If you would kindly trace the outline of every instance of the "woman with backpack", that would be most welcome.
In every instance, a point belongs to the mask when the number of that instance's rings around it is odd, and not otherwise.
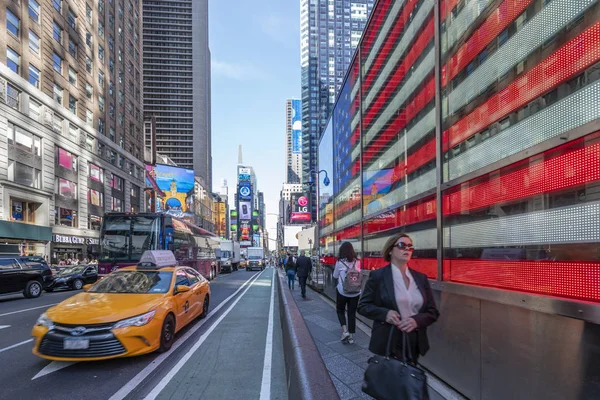
[[[296,265],[294,261],[294,257],[290,254],[287,258],[285,262],[285,266],[284,266],[288,279],[288,283],[289,289],[293,290],[294,288],[295,279],[296,271]]]
[[[341,340],[343,343],[354,344],[354,336],[356,329],[356,313],[361,292],[362,282],[362,273],[360,269],[360,262],[357,258],[354,248],[350,242],[343,242],[340,247],[338,260],[334,268],[333,277],[338,280],[336,306],[338,318],[343,330]],[[346,324],[346,308],[347,306],[348,322]]]

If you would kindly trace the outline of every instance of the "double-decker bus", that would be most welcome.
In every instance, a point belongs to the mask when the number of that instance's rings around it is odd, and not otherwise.
[[[170,215],[162,213],[105,213],[100,234],[101,253],[98,267],[100,275],[105,275],[118,268],[136,264],[146,250],[172,250],[179,264],[188,266],[198,271],[207,279],[213,279],[218,273],[215,252],[220,246],[220,240],[213,233]]]

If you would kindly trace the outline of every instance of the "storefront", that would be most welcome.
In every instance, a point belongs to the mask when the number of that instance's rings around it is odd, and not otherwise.
[[[51,261],[53,264],[61,261],[76,260],[91,259],[99,257],[99,239],[92,237],[86,237],[70,235],[54,234],[52,235],[51,252]]]
[[[0,255],[32,255],[44,257],[48,257],[48,245],[52,237],[52,232],[50,227],[39,226],[16,222],[0,221]]]

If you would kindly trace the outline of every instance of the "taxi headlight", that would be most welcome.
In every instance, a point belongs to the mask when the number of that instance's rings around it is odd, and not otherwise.
[[[43,326],[49,329],[50,330],[54,329],[54,322],[48,317],[46,313],[44,313],[40,315],[41,316],[37,319],[36,324],[38,326]]]
[[[134,326],[143,326],[147,324],[152,320],[155,315],[156,311],[155,310],[144,314],[134,317],[119,321],[113,327],[113,329]]]

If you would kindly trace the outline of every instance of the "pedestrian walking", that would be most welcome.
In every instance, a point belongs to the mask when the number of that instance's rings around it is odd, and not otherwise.
[[[311,275],[312,269],[312,262],[310,258],[305,255],[305,251],[301,251],[301,253],[296,262],[296,272],[301,291],[302,298],[306,298],[306,285],[308,277]]]
[[[371,272],[365,286],[358,308],[360,314],[374,321],[369,348],[371,352],[383,357],[387,357],[388,341],[391,359],[402,360],[406,365],[416,366],[420,355],[425,355],[429,349],[427,327],[435,322],[439,316],[427,276],[408,267],[408,263],[413,255],[414,247],[410,236],[403,234],[396,234],[388,240],[382,251],[383,257],[389,264],[383,268]],[[367,369],[363,390],[369,394],[392,390],[406,389],[405,384],[399,376],[398,382],[381,382],[377,378],[379,371],[369,378]],[[396,370],[398,363],[392,362],[383,367]],[[425,385],[423,396],[427,398]],[[379,366],[373,366],[374,371]]]
[[[288,286],[290,290],[294,290],[295,279],[296,271],[296,264],[292,255],[290,254],[287,258],[285,262],[285,269],[288,279]]]
[[[360,266],[360,262],[357,257],[353,245],[349,242],[343,242],[339,250],[338,260],[335,265],[333,276],[338,281],[337,286],[336,307],[338,318],[342,328],[341,342],[353,344],[356,330],[356,315],[362,284],[362,275]]]

